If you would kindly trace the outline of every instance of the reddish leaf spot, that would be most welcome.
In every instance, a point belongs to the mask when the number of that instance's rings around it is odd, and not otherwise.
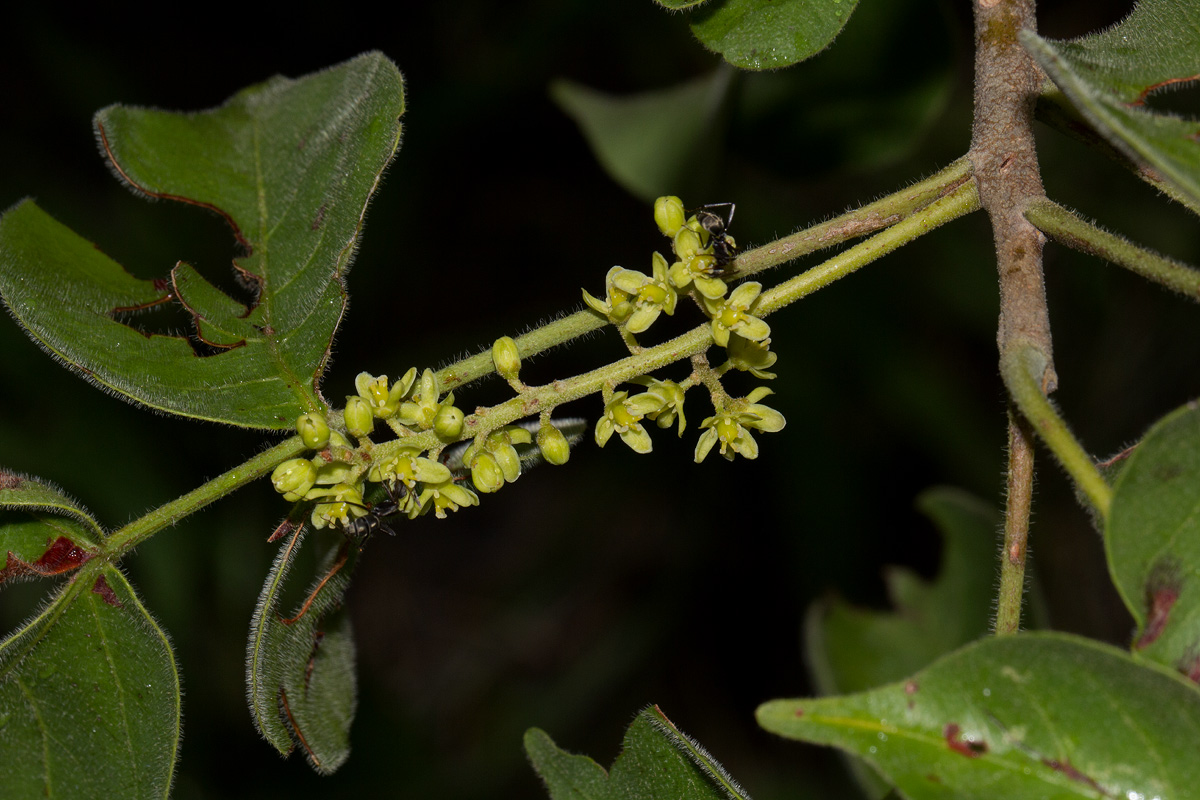
[[[12,551],[8,551],[4,569],[0,571],[0,583],[11,578],[32,574],[43,576],[57,575],[77,568],[91,558],[93,554],[77,545],[67,537],[62,536],[51,543],[41,557],[33,563],[26,562],[16,556]]]
[[[1073,780],[1083,783],[1098,793],[1105,796],[1113,796],[1107,792],[1092,778],[1084,774],[1074,767],[1066,760],[1061,761],[1054,759],[1049,759],[1043,758],[1042,761],[1046,766],[1064,775]]]
[[[805,713],[803,709],[797,709],[794,713],[795,717],[800,717],[804,716],[804,712]]]
[[[123,603],[118,599],[115,592],[107,582],[105,576],[101,575],[96,580],[93,585],[92,592],[99,595],[104,602],[109,605],[118,608],[123,607]]]
[[[316,215],[311,224],[311,229],[315,231],[319,229],[323,223],[327,208],[327,204],[322,204],[318,210]]]
[[[4,472],[0,472],[0,490],[14,489],[20,486],[25,480],[11,473]]]
[[[1190,658],[1186,657],[1176,664],[1176,669],[1194,683],[1200,683],[1200,655],[1192,655]]]
[[[905,683],[904,690],[906,694],[911,695],[916,694],[919,689],[918,682],[910,680]]]
[[[926,779],[931,782],[936,783],[941,783],[942,781],[940,777],[931,773],[926,775]]]
[[[1158,639],[1167,627],[1171,611],[1180,594],[1181,584],[1177,568],[1173,564],[1166,562],[1159,562],[1151,571],[1146,583],[1146,622],[1143,631],[1134,643],[1134,648],[1139,650],[1148,646]]]
[[[969,758],[974,758],[989,752],[986,743],[981,740],[962,739],[960,726],[954,723],[948,723],[945,727],[943,733],[949,748]]]

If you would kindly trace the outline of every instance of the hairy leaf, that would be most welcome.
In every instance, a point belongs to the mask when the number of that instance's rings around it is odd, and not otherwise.
[[[1200,683],[1200,492],[1200,407],[1194,402],[1158,421],[1132,452],[1115,485],[1112,505],[1106,527],[1105,543],[1113,579],[1138,626],[1133,645],[1136,654],[1173,668]]]
[[[1200,762],[1193,755],[1200,732],[1200,691],[1178,676],[1155,665],[1142,665],[1124,652],[1096,642],[1063,634],[1028,633],[983,639],[944,658],[905,681],[859,694],[811,700],[777,700],[762,705],[756,714],[762,727],[787,737],[840,747],[865,759],[907,798],[1158,798],[1190,796],[1200,779]]]
[[[84,567],[34,619],[0,643],[0,752],[4,752],[4,765],[0,772],[0,797],[111,798],[165,798],[169,794],[180,737],[180,701],[179,680],[169,642],[118,569],[96,561]]]
[[[859,0],[726,0],[705,6],[696,12],[691,26],[694,34],[707,47],[720,54],[732,65],[745,69],[758,70],[782,68],[807,59],[828,47],[847,23]]]
[[[1072,41],[1050,41],[1024,30],[1020,40],[1089,124],[1127,156],[1181,193],[1194,209],[1200,202],[1200,122],[1152,110],[1155,92],[1200,79],[1200,4],[1192,0],[1142,0],[1124,21],[1110,29]]]
[[[0,569],[0,585],[8,580],[29,576],[47,576],[61,574],[78,568],[94,556],[103,537],[101,526],[80,504],[52,485],[40,480],[0,469],[0,552],[7,553],[4,565]]]
[[[301,412],[323,408],[318,389],[333,336],[346,308],[345,276],[353,256],[367,204],[399,142],[403,95],[399,70],[381,54],[373,53],[297,80],[278,77],[238,93],[218,109],[186,114],[112,105],[95,115],[96,132],[116,174],[137,192],[200,206],[224,216],[244,254],[234,261],[240,280],[251,292],[243,302],[224,294],[182,261],[167,275],[151,280],[139,279],[27,200],[0,218],[0,293],[11,312],[42,346],[96,384],[155,409],[252,428],[287,429]],[[177,301],[188,311],[195,324],[194,337],[151,334],[137,328],[132,314]]]
[[[706,0],[654,0],[659,5],[670,10],[681,10],[696,7],[708,1]]]
[[[731,72],[719,70],[712,74],[671,88],[623,97],[611,96],[568,81],[557,81],[551,87],[551,96],[562,109],[577,122],[600,164],[616,182],[639,198],[649,201],[666,194],[689,195],[701,191],[698,178],[708,174],[696,169],[696,164],[709,162],[719,143],[719,115],[729,91]]]
[[[314,769],[326,775],[335,771],[349,756],[349,730],[356,708],[355,650],[349,618],[342,607],[343,597],[359,554],[359,547],[338,531],[327,529],[315,532],[320,553],[312,580],[303,592],[295,593],[307,581],[293,579],[292,570],[309,527],[293,523],[291,535],[285,540],[262,589],[251,626],[247,652],[248,701],[256,727],[281,754],[287,755],[298,743]],[[286,594],[296,594],[294,603],[289,603]]]
[[[573,755],[558,748],[548,735],[539,729],[530,729],[525,736],[525,750],[554,800],[633,800],[637,798],[671,798],[675,800],[740,800],[748,796],[709,753],[692,739],[680,732],[655,705],[643,710],[628,729],[624,739],[622,752],[608,772],[587,756]]]

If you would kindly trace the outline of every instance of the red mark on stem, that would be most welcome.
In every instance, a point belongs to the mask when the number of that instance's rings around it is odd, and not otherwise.
[[[943,733],[949,748],[969,758],[976,758],[988,752],[987,744],[981,740],[962,739],[960,726],[954,723],[948,723],[945,727]]]
[[[104,575],[100,575],[93,584],[92,592],[99,595],[104,602],[109,605],[118,608],[123,607],[123,603],[117,598],[116,594],[107,581]]]

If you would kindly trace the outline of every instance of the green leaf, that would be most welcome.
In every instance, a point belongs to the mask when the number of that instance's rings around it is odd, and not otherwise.
[[[699,190],[695,164],[708,163],[717,150],[719,117],[729,91],[732,74],[729,70],[718,70],[712,74],[671,88],[623,97],[608,95],[565,80],[556,81],[550,88],[551,97],[579,126],[601,165],[615,181],[635,196],[648,201],[667,194],[687,195]]]
[[[1137,164],[1154,172],[1195,206],[1200,203],[1200,126],[1196,121],[1150,110],[1146,105],[1160,89],[1200,78],[1200,5],[1192,0],[1143,0],[1123,22],[1107,30],[1072,41],[1049,41],[1027,31],[1020,32],[1021,42],[1094,129]]]
[[[659,5],[667,9],[675,11],[691,8],[704,4],[708,0],[653,0]]]
[[[653,706],[642,711],[626,732],[622,751],[608,773],[593,760],[584,756],[570,754],[558,748],[547,734],[537,728],[528,730],[524,738],[526,752],[554,800],[611,800],[643,798],[671,798],[675,800],[739,800],[749,797],[704,748],[676,728],[657,707]]]
[[[1028,633],[984,639],[944,658],[908,680],[860,694],[813,700],[776,700],[760,706],[756,715],[763,728],[787,737],[840,747],[867,760],[907,798],[1158,798],[1191,796],[1200,781],[1200,760],[1195,758],[1195,745],[1200,733],[1200,694],[1186,680],[1155,665],[1141,665],[1125,652],[1099,643],[1063,634]]]
[[[162,279],[140,280],[27,200],[0,218],[0,291],[9,310],[43,347],[97,385],[150,407],[186,416],[257,428],[288,429],[300,413],[324,408],[318,389],[332,338],[346,308],[345,277],[356,246],[367,204],[399,142],[403,92],[399,70],[381,54],[370,53],[336,67],[295,80],[278,77],[240,92],[219,108],[195,114],[111,106],[96,114],[96,131],[117,175],[139,193],[198,205],[224,216],[245,253],[235,263],[241,281],[256,293],[244,303],[225,295],[184,262]],[[178,301],[194,319],[195,337],[148,334],[134,326],[133,311]]]
[[[180,696],[178,676],[169,642],[118,569],[96,561],[83,568],[35,618],[0,644],[0,746],[4,767],[0,772],[0,797],[111,798],[163,798],[169,794],[180,737]]]
[[[0,571],[0,582],[32,575],[47,576],[61,574],[79,568],[96,554],[103,539],[103,529],[84,507],[56,487],[46,482],[0,469],[0,552],[7,552],[6,560]]]
[[[1200,682],[1200,492],[1200,406],[1193,402],[1158,421],[1131,454],[1116,483],[1104,537],[1113,580],[1138,625],[1133,647],[1137,655],[1171,667]]]
[[[922,493],[917,506],[936,523],[944,541],[940,573],[935,583],[927,583],[909,569],[890,568],[885,576],[895,612],[880,612],[857,608],[837,599],[818,602],[810,609],[805,629],[807,654],[818,689],[824,694],[859,691],[900,679],[931,663],[934,659],[985,634],[988,630],[995,576],[995,555],[999,515],[993,507],[958,489],[938,488]]]
[[[355,713],[356,699],[355,650],[349,618],[343,607],[343,597],[361,549],[339,531],[326,529],[317,532],[319,554],[312,583],[289,604],[284,595],[300,587],[296,581],[289,579],[309,526],[292,523],[290,537],[285,541],[264,584],[251,625],[247,654],[248,697],[256,728],[283,756],[299,744],[313,768],[324,775],[336,771],[349,755],[349,729]]]
[[[708,48],[719,53],[732,65],[749,70],[761,70],[783,68],[807,59],[828,47],[847,23],[859,0],[726,0],[706,6],[695,14],[691,28],[698,39]]]

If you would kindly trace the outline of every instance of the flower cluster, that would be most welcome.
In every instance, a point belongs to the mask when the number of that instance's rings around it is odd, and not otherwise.
[[[731,291],[722,277],[736,250],[736,243],[725,233],[723,220],[706,207],[690,217],[679,197],[667,196],[655,200],[654,219],[660,231],[671,240],[675,261],[669,265],[661,254],[654,253],[652,276],[614,266],[606,277],[606,298],[603,302],[584,291],[585,303],[629,334],[643,333],[663,313],[674,314],[679,292],[690,292],[709,318],[713,341],[726,350],[728,362],[702,379],[709,383],[718,414],[705,420],[695,457],[700,462],[718,442],[722,456],[755,458],[759,449],[749,430],[778,431],[784,426],[782,414],[758,403],[770,390],[758,389],[742,400],[729,398],[720,385],[720,377],[729,369],[743,370],[763,380],[776,377],[770,370],[778,358],[770,349],[770,326],[758,315],[763,286],[756,282],[744,282]],[[650,420],[667,429],[678,419],[681,437],[686,423],[682,405],[686,389],[703,378],[695,374],[681,385],[645,376],[632,380],[648,389],[637,395],[622,390],[607,396],[604,412],[595,429],[596,442],[602,446],[615,434],[638,453],[650,452],[653,445],[642,421]]]

